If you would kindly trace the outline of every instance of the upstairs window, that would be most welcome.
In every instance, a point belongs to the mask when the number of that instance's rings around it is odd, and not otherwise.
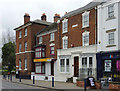
[[[115,42],[114,36],[114,32],[110,32],[109,34],[108,32],[108,43],[109,45],[113,45]]]
[[[114,17],[114,5],[110,5],[109,7],[108,5],[108,18]]]
[[[50,54],[53,55],[54,55],[54,46],[51,46]]]
[[[23,36],[27,36],[27,28],[25,28],[25,35]]]
[[[27,51],[27,42],[25,42],[25,51]]]
[[[64,19],[62,22],[62,33],[64,33],[68,32],[68,19]]]
[[[19,31],[19,38],[22,38],[22,31]]]
[[[63,49],[67,49],[68,47],[68,38],[69,37],[65,36],[63,38]]]
[[[83,46],[85,46],[89,45],[89,32],[85,31],[82,35],[83,39],[82,37],[83,41]]]
[[[41,47],[37,48],[35,50],[35,58],[44,58],[45,56],[45,48]]]
[[[89,12],[87,12],[85,11],[82,15],[82,28],[89,27]]]
[[[40,36],[39,39],[39,44],[43,43],[42,42],[42,36]]]
[[[22,45],[20,43],[19,46],[19,52],[21,52]]]
[[[50,36],[50,41],[54,41],[54,33],[51,33]]]

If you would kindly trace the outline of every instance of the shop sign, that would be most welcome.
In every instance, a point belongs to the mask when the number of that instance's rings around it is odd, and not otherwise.
[[[93,87],[95,87],[95,79],[92,77],[88,77],[87,80],[87,85]]]
[[[110,72],[111,70],[111,60],[105,60],[105,70],[106,72]]]

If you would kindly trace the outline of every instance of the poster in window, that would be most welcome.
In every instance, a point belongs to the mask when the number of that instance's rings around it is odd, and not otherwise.
[[[120,60],[117,60],[116,65],[117,71],[120,71]]]
[[[110,72],[111,70],[111,60],[105,60],[105,70],[106,72]]]

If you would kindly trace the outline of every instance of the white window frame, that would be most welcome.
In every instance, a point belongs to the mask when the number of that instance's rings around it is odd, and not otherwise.
[[[62,22],[62,33],[64,33],[68,32],[68,19],[64,19]]]
[[[94,58],[93,56],[82,56],[82,57],[81,61],[83,58],[87,58],[87,62],[86,66],[83,66],[82,64],[82,68],[93,68],[93,64]],[[89,58],[92,58],[92,65],[90,67],[90,63]]]
[[[60,61],[60,73],[69,73],[70,71],[70,59],[68,58],[61,58]],[[62,69],[61,64],[61,60],[64,60],[64,67]],[[69,61],[69,65],[67,65],[67,59]]]
[[[61,39],[63,39],[63,49],[67,49],[68,47],[68,36],[65,36]]]
[[[25,42],[25,51],[27,51],[27,42]]]
[[[85,11],[82,15],[82,28],[89,27],[89,15],[90,11]],[[86,18],[87,16],[87,20]]]
[[[39,44],[42,44],[42,36],[40,36],[39,39]]]
[[[24,62],[25,60],[25,70],[27,70],[27,58],[25,58]]]
[[[19,44],[19,54],[21,52],[22,48],[22,44]]]
[[[114,17],[114,4],[110,5],[108,7],[108,18],[110,18]]]
[[[22,62],[23,61],[19,60],[19,70],[22,70]]]
[[[88,31],[86,31],[82,33],[82,43],[83,43],[83,46],[88,46],[89,45],[89,32]],[[88,41],[88,43],[85,43],[85,41]],[[87,39],[84,39],[87,38]],[[86,37],[87,36],[87,37]]]
[[[113,32],[109,32],[108,35],[108,45],[114,45],[115,43],[115,33]],[[112,37],[111,39],[111,34],[113,34]],[[112,41],[112,42],[111,43],[111,41]]]
[[[22,38],[22,31],[19,31],[19,38]]]
[[[55,34],[53,33],[51,33],[50,36],[50,41],[54,41],[54,40],[55,36],[54,38]]]
[[[25,33],[24,37],[28,36],[27,35],[27,28],[25,28]]]

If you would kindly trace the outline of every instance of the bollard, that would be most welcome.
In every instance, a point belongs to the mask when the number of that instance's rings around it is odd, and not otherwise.
[[[86,77],[84,80],[84,91],[86,91]]]
[[[35,77],[33,75],[33,84],[35,84]]]
[[[12,73],[11,75],[11,79],[10,79],[12,83]]]
[[[19,77],[19,82],[21,82],[21,74]]]
[[[52,87],[54,87],[54,77],[52,77]]]

